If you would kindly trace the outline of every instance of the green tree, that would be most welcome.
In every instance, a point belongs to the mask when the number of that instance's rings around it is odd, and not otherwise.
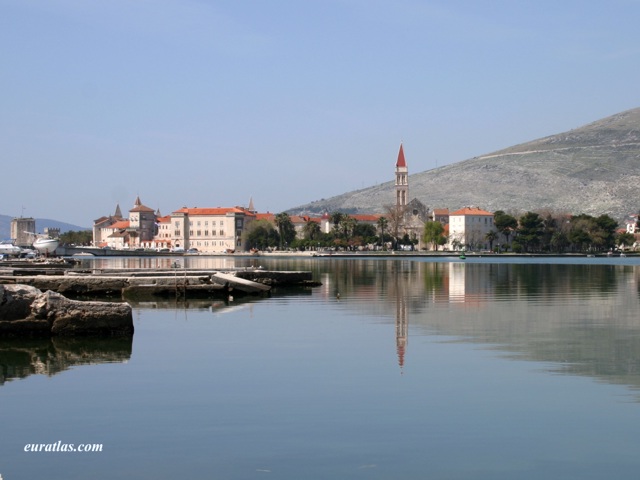
[[[305,224],[303,228],[303,234],[305,239],[310,240],[316,240],[320,237],[321,233],[321,227],[317,222],[312,219],[308,219]]]
[[[497,239],[498,235],[494,230],[488,232],[485,236],[485,240],[489,242],[489,250],[493,251],[493,242]]]
[[[509,243],[510,236],[515,232],[518,226],[518,222],[516,218],[512,216],[507,214],[503,210],[499,210],[494,213],[494,224],[496,228],[505,238],[507,243]]]
[[[59,238],[62,244],[85,245],[90,245],[93,239],[93,234],[91,230],[81,230],[79,231],[68,231],[64,233],[60,234]]]
[[[633,234],[625,232],[624,232],[617,235],[616,240],[617,245],[621,246],[622,247],[628,247],[632,246],[635,242],[635,238]]]
[[[278,230],[279,236],[279,248],[282,249],[283,243],[290,244],[292,243],[296,236],[295,228],[292,223],[291,219],[287,213],[280,213],[275,215],[275,223]]]
[[[381,247],[384,247],[384,243],[385,231],[388,227],[389,222],[388,221],[386,217],[382,216],[378,219],[377,224],[377,226],[380,232],[380,243]]]
[[[604,214],[599,216],[595,220],[596,224],[599,230],[599,236],[601,240],[602,246],[606,249],[614,248],[615,244],[616,231],[618,227],[618,222],[608,215]]]
[[[529,252],[533,248],[539,245],[543,232],[544,223],[538,214],[533,212],[527,212],[519,218],[519,225],[517,230],[518,236],[518,241],[522,246],[525,252]]]
[[[561,252],[565,250],[569,243],[567,236],[564,232],[557,230],[552,234],[549,243],[549,245],[552,250],[557,252]]]
[[[423,234],[422,239],[424,243],[428,245],[432,245],[434,251],[438,251],[438,246],[443,244],[442,241],[443,240],[447,241],[444,238],[444,226],[438,221],[427,221],[424,225]]]
[[[343,219],[347,217],[347,215],[341,212],[334,212],[330,214],[330,220],[333,225],[333,229],[331,230],[335,233],[334,234],[339,236],[341,232],[340,229],[340,224],[342,223]]]
[[[267,220],[257,220],[248,224],[247,228],[244,234],[246,235],[246,242],[250,248],[253,248],[263,250],[270,247],[278,246],[280,238],[272,223]]]

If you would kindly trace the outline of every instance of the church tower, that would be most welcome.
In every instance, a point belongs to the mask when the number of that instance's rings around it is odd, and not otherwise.
[[[396,192],[396,205],[397,209],[406,208],[408,201],[408,170],[404,155],[402,142],[401,143],[395,168],[396,176],[395,184]]]

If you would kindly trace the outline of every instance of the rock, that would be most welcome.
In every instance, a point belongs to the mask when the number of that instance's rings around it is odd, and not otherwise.
[[[29,316],[31,309],[31,305],[34,301],[41,291],[34,287],[26,285],[0,285],[0,321],[5,320],[15,320],[24,319]]]
[[[98,335],[103,336],[118,336],[133,335],[134,331],[131,305],[124,303],[99,302],[93,301],[89,302],[70,300],[58,293],[47,291],[43,293],[35,288],[22,285],[0,285],[2,296],[2,307],[0,307],[0,335],[18,336],[23,335],[78,336]],[[7,315],[3,314],[6,306]]]

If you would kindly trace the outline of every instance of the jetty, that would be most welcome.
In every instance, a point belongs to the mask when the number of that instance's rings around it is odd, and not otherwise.
[[[269,271],[258,268],[245,268],[218,270],[206,270],[179,268],[157,269],[95,269],[83,270],[54,264],[50,267],[40,265],[31,267],[13,265],[0,267],[0,284],[10,285],[15,284],[29,285],[43,291],[51,291],[69,296],[95,296],[118,297],[125,299],[135,299],[155,297],[174,298],[202,298],[223,297],[231,295],[266,295],[275,287],[309,287],[321,285],[313,280],[311,272],[299,271]]]

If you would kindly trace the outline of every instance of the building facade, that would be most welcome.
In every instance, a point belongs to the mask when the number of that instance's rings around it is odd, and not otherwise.
[[[170,214],[169,219],[169,229],[171,233],[171,244],[173,249],[196,249],[200,252],[209,253],[222,253],[239,250],[246,250],[243,238],[243,233],[248,223],[255,219],[255,214],[241,207],[223,208],[189,208],[185,207]]]
[[[487,233],[495,230],[493,213],[481,209],[476,207],[465,207],[449,214],[449,232],[447,248],[451,250],[458,250],[463,248],[474,250],[487,250],[489,243],[486,238]]]

